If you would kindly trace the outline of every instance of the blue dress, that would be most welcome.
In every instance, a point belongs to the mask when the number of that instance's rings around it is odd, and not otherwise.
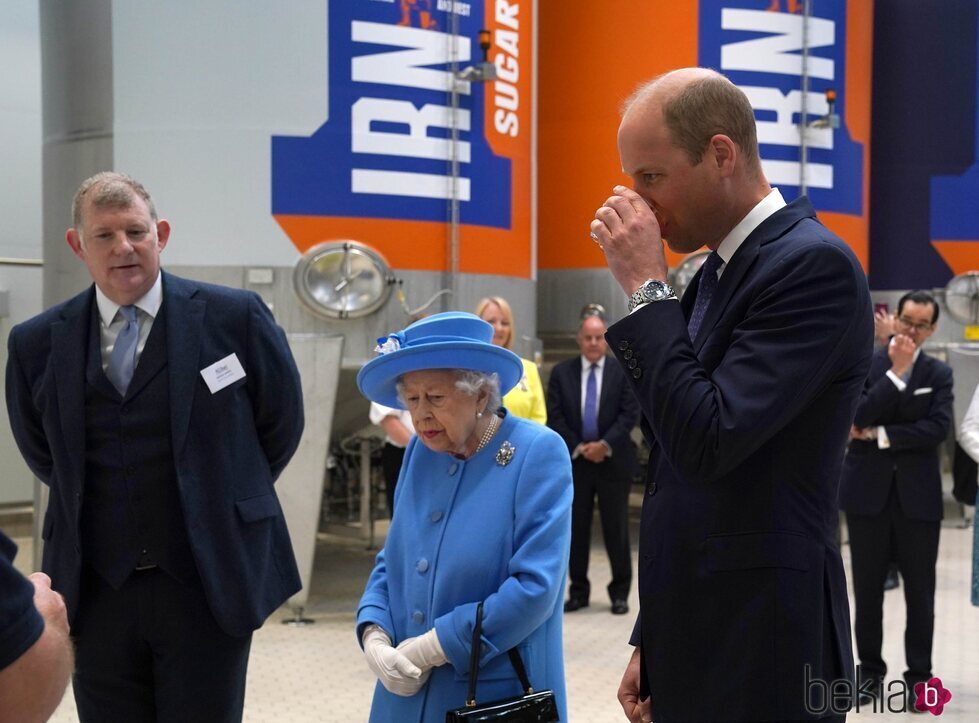
[[[414,697],[390,694],[378,681],[369,718],[371,722],[444,723],[446,711],[465,704],[472,631],[477,602],[484,602],[481,661],[476,700],[483,702],[521,694],[520,685],[506,653],[513,646],[519,650],[534,690],[553,689],[562,720],[567,720],[562,641],[563,592],[569,553],[572,479],[569,455],[562,439],[547,427],[507,414],[489,445],[466,461],[431,451],[414,437],[408,446],[396,491],[395,515],[359,605],[357,620],[358,641],[366,624],[376,623],[390,635],[394,645],[435,628],[449,663],[433,669],[427,682]],[[500,450],[507,442],[513,449],[509,462]]]

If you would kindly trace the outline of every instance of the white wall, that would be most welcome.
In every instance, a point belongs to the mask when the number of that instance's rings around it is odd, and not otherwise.
[[[41,122],[40,53],[38,0],[3,0],[0,4],[0,155],[2,170],[0,174],[0,257],[41,258]]]
[[[168,0],[164,2],[114,2],[112,16],[114,123],[113,132],[115,167],[141,180],[153,194],[159,211],[173,223],[173,235],[163,257],[164,266],[255,265],[292,266],[300,255],[271,215],[271,139],[273,135],[309,135],[327,118],[327,3],[322,0],[292,0],[286,5],[259,0]]]
[[[42,256],[41,145],[41,100],[39,19],[38,0],[3,0],[0,4],[0,169],[0,257],[38,259]],[[0,319],[0,368],[5,367],[7,334],[13,324],[41,311],[41,268],[0,265],[0,290],[7,294],[7,314]],[[15,446],[10,434],[3,392],[0,388],[0,505],[29,503],[33,498],[33,479]]]

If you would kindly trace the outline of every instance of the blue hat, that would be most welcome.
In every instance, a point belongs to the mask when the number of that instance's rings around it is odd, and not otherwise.
[[[410,325],[402,331],[391,334],[378,340],[378,356],[365,364],[357,374],[357,384],[362,394],[370,400],[389,407],[401,408],[396,385],[401,376],[408,372],[433,369],[461,369],[498,374],[501,397],[518,383],[523,373],[522,360],[508,349],[492,345],[493,327],[473,314],[464,312],[445,312],[426,317]]]

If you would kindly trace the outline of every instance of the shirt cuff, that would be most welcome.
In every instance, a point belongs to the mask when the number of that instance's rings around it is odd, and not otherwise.
[[[581,454],[581,444],[579,443],[573,450],[571,455],[571,459],[574,460],[578,458]]]
[[[604,439],[600,439],[599,442],[605,446],[606,450],[606,458],[611,458],[613,454],[612,448],[608,442]]]
[[[879,449],[889,449],[891,445],[890,444],[889,438],[883,425],[877,427],[877,441]]]
[[[907,384],[898,376],[891,371],[892,370],[887,370],[886,374],[888,377],[894,384],[900,392],[904,392],[907,388]]]

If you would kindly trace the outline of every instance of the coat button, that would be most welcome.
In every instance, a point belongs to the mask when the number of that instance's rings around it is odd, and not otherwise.
[[[416,567],[419,573],[423,574],[427,571],[429,567],[429,563],[426,559],[422,558],[417,563]]]
[[[629,358],[627,361],[627,367],[630,369],[635,369],[637,366],[637,360],[633,358]]]
[[[651,496],[655,495],[658,489],[656,481],[650,481],[647,486],[647,495]]]
[[[415,611],[412,615],[412,622],[417,625],[421,625],[424,621],[424,614],[420,611]]]
[[[630,347],[629,342],[625,340],[621,340],[619,343],[619,349],[623,351],[627,350]]]
[[[633,369],[632,374],[633,378],[638,379],[642,376],[642,371],[640,368],[637,368]]]
[[[458,468],[458,466],[456,463],[452,463],[448,469],[448,473],[450,476],[455,474]]]
[[[633,358],[633,351],[630,349],[626,349],[623,354],[623,357],[627,360],[629,360]]]
[[[442,518],[443,514],[441,510],[436,510],[431,513],[430,518],[433,523],[439,522]]]

